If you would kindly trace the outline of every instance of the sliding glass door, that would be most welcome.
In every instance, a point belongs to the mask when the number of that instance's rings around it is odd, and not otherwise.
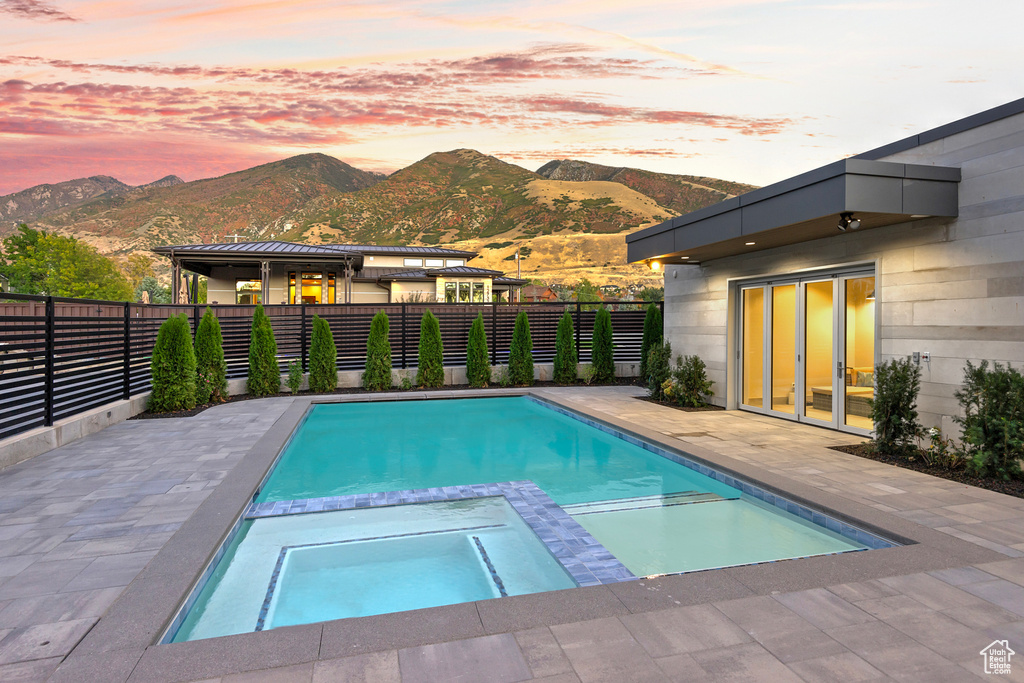
[[[745,409],[823,426],[863,433],[871,430],[869,399],[873,398],[875,319],[875,279],[872,272],[850,271],[807,277],[774,278],[769,281],[744,285],[740,288],[739,359],[740,405]]]

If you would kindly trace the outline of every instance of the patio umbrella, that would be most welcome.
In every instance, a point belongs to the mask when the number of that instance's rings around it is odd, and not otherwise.
[[[150,304],[150,295],[148,290],[143,290],[141,294],[141,298],[140,302],[144,304]]]
[[[183,276],[179,281],[179,288],[178,303],[189,303],[189,293],[187,281],[187,276]]]

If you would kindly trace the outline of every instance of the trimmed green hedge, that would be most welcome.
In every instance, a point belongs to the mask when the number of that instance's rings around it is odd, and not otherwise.
[[[553,378],[556,383],[563,384],[574,384],[577,379],[578,357],[575,342],[575,328],[572,315],[569,310],[566,310],[559,322],[556,334],[556,354],[554,360],[554,367]]]
[[[602,305],[596,315],[593,333],[592,362],[594,370],[594,381],[598,383],[609,383],[615,381],[615,366],[613,356],[613,332],[610,313],[607,308]]]
[[[196,403],[196,361],[189,322],[186,313],[175,316],[171,316],[161,324],[153,350],[151,361],[152,392],[149,398],[148,409],[153,412],[163,412],[192,409]]]
[[[218,319],[210,307],[207,307],[197,329],[195,341],[196,373],[197,377],[196,388],[196,403],[203,404],[213,401],[223,401],[227,396],[226,363],[223,350],[222,333]]]
[[[534,378],[532,347],[532,340],[528,317],[526,311],[520,311],[516,319],[511,343],[508,370],[508,380],[510,384],[517,386],[528,386],[533,384]]]
[[[467,358],[466,365],[467,379],[471,387],[479,388],[486,387],[491,380],[491,368],[489,360],[489,352],[484,323],[482,313],[478,313],[471,326],[467,344]]]
[[[249,350],[249,367],[247,381],[247,393],[257,396],[267,396],[280,392],[281,374],[276,356],[277,352],[277,346],[270,320],[265,313],[262,305],[257,305],[253,315],[252,327]]]
[[[363,376],[363,386],[368,389],[375,390],[386,390],[392,386],[391,368],[392,370],[391,347],[389,339],[389,318],[383,310],[374,316],[367,342],[367,349],[365,369]]]
[[[333,392],[337,388],[338,374],[336,362],[337,354],[335,342],[328,322],[314,314],[309,356],[309,387],[311,391],[321,393]]]
[[[650,349],[657,343],[663,342],[663,322],[660,307],[656,304],[649,304],[645,315],[643,333],[641,346],[640,376],[645,383],[648,379],[648,361]]]
[[[444,383],[443,352],[443,345],[438,318],[427,308],[421,319],[421,326],[418,350],[418,368],[416,378],[416,384],[425,387],[441,387]]]

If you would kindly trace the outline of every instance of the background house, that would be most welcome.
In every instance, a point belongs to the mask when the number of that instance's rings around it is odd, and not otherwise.
[[[173,273],[172,282],[180,283],[183,269],[207,276],[207,300],[212,303],[257,304],[331,303],[456,302],[489,302],[509,298],[511,292],[526,281],[506,277],[499,271],[472,267],[466,264],[478,255],[473,252],[432,247],[359,245],[311,245],[277,241],[219,244],[199,244],[155,247],[152,252],[171,258]],[[175,303],[185,303],[195,297],[184,287],[172,287]]]
[[[665,266],[665,332],[676,353],[697,354],[707,362],[717,404],[864,434],[871,430],[866,401],[873,396],[874,365],[895,357],[910,357],[922,367],[922,387],[917,405],[923,422],[953,433],[959,404],[952,394],[960,385],[966,360],[1024,363],[1024,103],[1021,99],[665,222],[627,237],[629,260]]]

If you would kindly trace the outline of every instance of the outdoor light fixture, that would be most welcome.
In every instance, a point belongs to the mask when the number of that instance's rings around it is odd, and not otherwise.
[[[838,230],[844,232],[848,229],[855,230],[861,227],[861,220],[853,218],[853,212],[844,212],[840,214],[840,220],[837,226]]]
[[[749,241],[744,244],[747,246],[751,246],[755,245],[755,242],[751,241]]]
[[[873,288],[867,295],[866,297],[866,301],[875,301],[875,292]]]
[[[656,260],[654,260],[649,262],[649,266],[651,270],[656,272],[656,271],[660,270],[661,266],[660,262]]]

